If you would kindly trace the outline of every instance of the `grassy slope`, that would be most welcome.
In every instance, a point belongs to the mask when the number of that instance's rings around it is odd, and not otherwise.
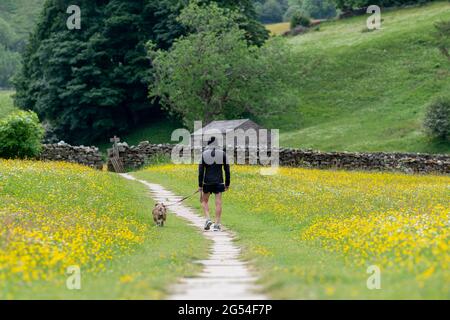
[[[206,257],[208,244],[198,232],[175,216],[169,216],[167,227],[159,228],[154,226],[150,216],[153,202],[144,186],[135,182],[131,182],[111,174],[94,171],[80,166],[52,163],[45,164],[0,161],[0,244],[0,261],[2,265],[0,293],[0,299],[61,299],[159,299],[165,296],[168,286],[178,277],[198,272],[199,267],[190,261]],[[101,251],[94,256],[101,259],[104,255],[102,252],[112,246],[108,243],[121,236],[120,230],[114,231],[114,223],[119,223],[118,228],[125,226],[126,221],[131,221],[145,231],[136,234],[144,238],[143,243],[126,246],[131,240],[125,241],[124,246],[129,248],[113,249],[113,259],[96,261],[91,258],[81,265],[81,290],[70,291],[65,287],[66,276],[60,271],[80,260],[82,253],[93,248],[86,245],[87,241],[94,243],[102,236]],[[33,260],[38,264],[31,269],[47,275],[48,279],[23,282],[19,269],[10,273],[10,267],[24,260],[27,267]],[[51,260],[58,259],[58,254],[46,258],[47,254],[59,246],[58,237],[63,237],[63,244],[72,248],[58,264],[52,264]],[[5,230],[4,222],[11,224],[18,212],[27,217],[27,223],[17,222],[18,228],[13,237]],[[72,219],[74,224],[80,224],[75,231],[71,223],[58,232],[52,229],[66,224],[65,219]],[[82,232],[85,238],[78,245],[71,240]],[[34,231],[26,236],[26,240],[21,240],[21,234],[29,228]],[[25,244],[30,241],[26,249],[17,249]],[[56,226],[52,226],[51,220],[56,220]],[[92,230],[100,225],[102,230]],[[5,233],[11,237],[4,238]],[[7,239],[9,246],[3,241]],[[100,217],[99,222],[94,216]],[[87,218],[89,226],[85,225]],[[104,267],[98,265],[104,263]]]
[[[14,93],[11,91],[1,91],[0,89],[0,119],[6,116],[10,113],[15,110],[11,96]]]
[[[27,39],[28,35],[32,30],[38,18],[39,14],[43,7],[45,0],[2,0],[0,3],[0,18],[4,19],[8,23],[12,29],[20,39],[25,40]]]
[[[443,153],[450,153],[450,145],[429,141],[422,131],[421,123],[425,105],[434,95],[450,91],[450,63],[442,57],[432,42],[433,23],[441,19],[450,19],[450,3],[440,2],[420,7],[383,12],[383,30],[362,33],[366,17],[359,17],[322,24],[320,31],[296,37],[289,40],[295,47],[300,67],[306,69],[306,76],[293,84],[292,92],[299,97],[298,107],[277,120],[269,121],[269,125],[281,129],[281,145],[326,150],[371,151],[401,151]],[[155,143],[170,142],[170,133],[178,126],[169,121],[139,128],[120,138],[132,145],[146,139]],[[11,110],[11,103],[0,91],[0,118],[4,109]],[[106,141],[99,144],[104,151],[110,144]]]
[[[181,126],[169,120],[163,120],[161,121],[149,126],[142,126],[126,135],[121,136],[121,141],[127,142],[130,146],[139,144],[139,142],[146,141],[157,144],[170,142],[170,138],[173,131],[178,128],[181,128]],[[108,141],[100,141],[98,145],[100,150],[105,153],[108,148],[111,148],[111,143]]]
[[[300,147],[310,147],[324,150],[379,151],[450,152],[450,145],[437,145],[429,142],[422,132],[421,123],[425,105],[434,95],[450,92],[450,62],[443,58],[433,44],[432,32],[434,23],[442,19],[450,19],[450,2],[438,2],[427,6],[382,12],[382,30],[362,33],[366,17],[360,17],[323,24],[320,31],[293,38],[289,41],[295,46],[297,54],[311,68],[307,75],[296,83],[293,90],[299,97],[299,110],[303,117],[295,119],[289,115],[278,125],[282,128],[299,128],[288,132],[282,130],[281,145]]]
[[[449,202],[445,198],[447,178],[430,176],[420,177],[386,173],[353,173],[314,170],[290,169],[274,177],[263,177],[257,173],[258,168],[233,167],[232,190],[224,195],[224,224],[236,233],[238,244],[244,247],[244,256],[251,260],[262,276],[262,284],[271,296],[278,299],[320,299],[327,298],[346,299],[350,298],[389,299],[448,298],[448,291],[445,283],[449,273],[437,267],[424,285],[419,280],[426,267],[420,266],[420,262],[429,253],[416,251],[404,254],[401,249],[406,242],[397,246],[390,241],[396,241],[381,228],[378,232],[385,233],[377,244],[374,240],[380,236],[372,229],[370,237],[366,237],[363,245],[381,250],[380,246],[398,254],[402,262],[389,266],[386,261],[371,255],[361,264],[358,258],[343,254],[341,250],[325,250],[319,242],[301,240],[302,236],[315,219],[323,219],[324,229],[328,219],[336,217],[345,224],[347,217],[353,217],[362,221],[357,228],[363,225],[367,215],[375,217],[384,211],[399,208],[412,212],[419,208],[440,203],[445,207]],[[188,167],[179,166],[163,167],[155,166],[134,174],[140,178],[163,185],[181,195],[190,193],[195,186],[196,170],[194,166]],[[370,290],[366,288],[367,266],[374,264],[380,266],[382,273],[382,290]],[[186,201],[201,213],[200,205],[197,198]],[[442,252],[433,258],[441,262],[446,261],[446,253]],[[414,263],[412,271],[405,264],[412,256]],[[403,225],[405,235],[410,232],[407,225]],[[387,229],[390,222],[379,220]],[[387,261],[394,261],[393,254],[388,256]],[[356,253],[358,249],[351,247],[350,252]],[[336,229],[334,237],[342,236]],[[426,241],[433,242],[436,235]]]
[[[266,125],[280,129],[282,146],[312,148],[324,150],[371,151],[398,151],[444,153],[450,152],[450,145],[437,143],[429,141],[422,131],[421,123],[425,105],[435,94],[450,92],[450,64],[438,51],[432,43],[433,24],[442,19],[450,19],[450,2],[439,2],[420,7],[382,12],[383,23],[382,30],[371,32],[361,32],[365,26],[365,16],[321,24],[320,30],[305,35],[289,38],[295,49],[299,67],[303,69],[305,76],[292,85],[292,93],[298,97],[297,107],[280,118],[269,121]],[[151,140],[152,125],[146,130],[139,129],[133,135],[145,135]],[[164,136],[159,136],[168,143],[170,139],[170,129]],[[278,25],[274,28],[283,28],[285,25]],[[125,136],[124,140],[132,140]],[[140,134],[146,131],[150,134]]]

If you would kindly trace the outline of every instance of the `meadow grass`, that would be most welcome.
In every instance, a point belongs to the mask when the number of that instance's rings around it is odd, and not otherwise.
[[[17,109],[14,107],[12,97],[11,97],[14,92],[12,91],[6,91],[0,90],[0,119],[6,116],[15,110]]]
[[[192,260],[206,257],[208,244],[199,233],[174,216],[170,216],[166,228],[156,228],[151,218],[153,202],[144,186],[109,173],[96,171],[85,167],[71,164],[0,160],[0,299],[11,299],[160,299],[166,295],[169,284],[179,277],[193,274],[199,270]],[[81,290],[67,290],[66,285],[66,268],[77,264],[81,269]]]
[[[450,153],[450,143],[435,143],[427,138],[422,127],[422,121],[426,105],[434,96],[447,93],[450,89],[450,63],[436,48],[433,37],[434,25],[437,21],[450,20],[450,2],[436,2],[424,6],[394,10],[382,10],[382,29],[371,32],[361,32],[365,27],[367,16],[329,22],[322,24],[319,31],[309,33],[288,39],[296,51],[299,67],[304,75],[292,85],[291,93],[298,96],[297,108],[271,123],[281,129],[281,145],[326,150],[367,151],[402,151],[440,153]]]
[[[382,30],[364,32],[368,15],[322,23],[319,30],[286,39],[293,47],[295,60],[301,75],[293,82],[288,90],[294,100],[281,115],[258,120],[264,127],[280,129],[280,145],[287,147],[310,148],[327,151],[391,151],[437,153],[450,153],[450,143],[432,141],[425,135],[422,125],[426,105],[433,97],[450,91],[450,62],[437,50],[433,36],[435,22],[450,19],[450,3],[443,1],[416,7],[382,10]],[[277,33],[286,28],[286,23],[267,26],[272,32]],[[158,141],[170,142],[170,129],[162,135],[155,135]],[[135,132],[147,131],[150,142],[153,124],[149,124],[148,129],[139,128]],[[164,121],[156,127],[168,125]]]
[[[281,22],[283,23],[279,23],[269,24],[265,25],[265,26],[269,31],[271,35],[281,35],[287,31],[291,30],[290,29],[290,23],[288,22]]]
[[[272,298],[289,299],[341,299],[345,298],[392,299],[449,299],[449,264],[450,260],[448,223],[449,219],[450,197],[449,190],[450,176],[408,175],[395,173],[327,171],[292,168],[282,168],[276,176],[261,176],[258,167],[233,166],[231,190],[224,194],[223,224],[237,234],[237,241],[244,249],[244,257],[252,262],[262,276],[261,284]],[[142,179],[161,184],[181,195],[190,194],[196,187],[196,166],[170,165],[151,166],[133,175]],[[381,290],[369,290],[365,284],[368,278],[367,267],[376,264],[381,270]],[[201,213],[199,201],[195,198],[187,201]]]
[[[171,143],[171,135],[174,130],[183,127],[175,121],[166,119],[149,125],[141,125],[136,129],[132,131],[121,136],[121,141],[127,142],[130,146],[133,145],[137,145],[143,141],[148,141],[153,144],[166,143]],[[107,149],[112,147],[108,137],[98,142],[98,146],[101,152],[106,153]]]

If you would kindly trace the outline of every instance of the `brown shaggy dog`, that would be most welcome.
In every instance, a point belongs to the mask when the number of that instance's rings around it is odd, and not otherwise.
[[[162,203],[156,203],[152,213],[153,215],[153,219],[156,224],[161,227],[163,227],[166,220],[167,213],[167,209],[165,205]]]

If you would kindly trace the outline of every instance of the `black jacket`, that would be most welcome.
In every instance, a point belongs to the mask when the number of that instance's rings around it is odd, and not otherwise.
[[[223,184],[223,170],[225,173],[225,186],[229,187],[230,183],[230,166],[227,159],[225,151],[211,147],[206,149],[203,153],[201,162],[199,165],[198,175],[199,187],[203,187],[204,184],[210,185],[217,184]]]

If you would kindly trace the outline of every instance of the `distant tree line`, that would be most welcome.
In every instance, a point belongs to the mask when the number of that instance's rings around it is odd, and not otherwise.
[[[390,7],[426,3],[434,0],[254,0],[255,6],[259,21],[266,24],[276,23],[284,21],[290,21],[294,15],[302,15],[310,18],[319,19],[325,19],[335,17],[338,12],[347,12],[352,10],[365,8],[371,5],[377,5],[381,7]]]
[[[409,5],[418,4],[422,4],[433,1],[435,0],[333,0],[335,3],[337,8],[343,11],[348,11],[354,9],[365,8],[371,5],[377,5],[381,7],[391,7]]]
[[[150,96],[159,98],[163,107],[170,113],[179,115],[186,127],[192,128],[195,120],[202,120],[205,124],[213,120],[254,116],[260,119],[282,113],[289,107],[289,97],[286,89],[298,78],[297,65],[294,60],[290,47],[283,38],[272,38],[260,47],[246,41],[244,30],[239,29],[238,24],[242,17],[238,11],[221,8],[214,3],[202,7],[192,3],[181,12],[178,20],[183,26],[192,32],[187,36],[177,39],[170,50],[157,50],[151,41],[148,45],[154,69],[154,78],[150,86]]]
[[[32,29],[39,13],[42,7],[43,0],[1,0],[0,3],[0,88],[8,88],[12,87],[12,78],[19,69],[20,65],[20,54],[24,49],[26,45],[28,34]]]
[[[290,21],[293,15],[300,14],[311,18],[318,19],[333,18],[336,14],[336,7],[332,0],[255,0],[255,8],[259,20],[263,23],[267,24],[285,21]]]

